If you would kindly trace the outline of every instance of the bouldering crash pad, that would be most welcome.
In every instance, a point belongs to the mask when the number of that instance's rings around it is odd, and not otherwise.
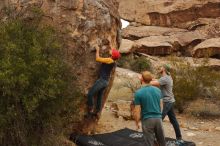
[[[70,140],[71,140],[78,146],[146,146],[146,145],[143,138],[143,133],[126,128],[110,133],[101,134],[93,135],[81,135],[73,134],[70,136]],[[175,139],[170,138],[166,138],[166,140],[167,146],[179,146],[175,144]],[[187,141],[184,141],[184,143],[180,145],[183,146],[195,146],[195,143]]]

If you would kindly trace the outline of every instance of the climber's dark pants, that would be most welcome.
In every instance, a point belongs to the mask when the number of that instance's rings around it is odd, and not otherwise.
[[[94,103],[94,96],[97,95],[96,110],[96,112],[99,112],[101,110],[102,106],[102,99],[103,93],[108,84],[108,81],[102,78],[99,78],[91,88],[88,93],[87,98],[88,96],[88,101],[87,103],[89,108],[92,109],[93,109]]]

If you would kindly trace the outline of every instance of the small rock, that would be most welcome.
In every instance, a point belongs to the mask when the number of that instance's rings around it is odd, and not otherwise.
[[[195,136],[196,136],[196,134],[191,132],[187,132],[186,135],[190,137]]]
[[[198,131],[200,129],[195,127],[190,127],[187,129]]]
[[[116,103],[112,103],[110,107],[112,109],[110,110],[114,110],[118,111],[119,109],[117,104]]]
[[[211,126],[210,124],[209,129],[208,131],[211,132],[215,130],[215,126]]]
[[[182,128],[187,128],[187,124],[185,123],[181,123],[180,126]]]
[[[132,119],[131,114],[130,104],[131,102],[129,101],[119,100],[111,104],[111,111],[115,111],[114,112],[116,115],[116,117],[122,117],[126,120],[130,120]]]
[[[220,127],[216,127],[215,129],[216,131],[220,131]]]
[[[126,120],[131,120],[132,119],[130,111],[120,111],[117,113],[119,117],[122,117]]]
[[[200,130],[207,131],[209,131],[209,128],[207,127],[200,127]]]
[[[204,143],[202,142],[197,143],[200,145],[201,145]]]

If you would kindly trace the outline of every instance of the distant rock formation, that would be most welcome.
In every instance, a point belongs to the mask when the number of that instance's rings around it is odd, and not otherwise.
[[[217,55],[219,55],[215,57],[219,57],[220,55],[220,38],[211,38],[213,39],[208,39],[201,43],[196,46],[193,50],[193,55],[197,57],[204,57]]]
[[[180,27],[180,24],[188,22],[197,20],[199,18],[215,18],[219,17],[220,13],[220,1],[218,0],[186,0],[188,1],[182,0],[156,0],[158,1],[150,0],[117,0],[120,2],[119,7],[120,16],[124,19],[133,22],[137,22],[141,23],[145,25],[164,26],[169,26]]]
[[[152,0],[119,0],[119,12],[121,17],[127,21],[131,22],[129,26],[122,30],[122,37],[129,40],[133,41],[133,46],[126,49],[124,45],[120,50],[129,50],[144,53],[150,55],[164,56],[173,54],[172,55],[192,57],[202,57],[207,56],[207,52],[204,48],[199,54],[201,55],[196,55],[195,50],[198,50],[196,46],[208,39],[216,38],[220,37],[220,0],[190,0],[186,1],[182,0],[160,0],[156,1]],[[219,58],[220,52],[215,49],[208,49],[213,53],[209,53],[210,57]],[[130,53],[128,51],[121,53]]]

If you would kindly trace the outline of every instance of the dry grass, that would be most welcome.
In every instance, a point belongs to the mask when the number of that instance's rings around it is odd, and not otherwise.
[[[191,102],[198,99],[211,98],[220,99],[219,93],[219,89],[220,75],[217,71],[212,70],[209,68],[207,66],[209,62],[208,59],[204,59],[203,65],[202,63],[201,66],[193,66],[185,61],[174,57],[169,59],[172,63],[173,69],[172,74],[174,81],[174,93],[176,100],[176,106],[180,112],[184,112],[184,107],[186,103]],[[204,109],[204,114],[206,114],[208,109]]]
[[[199,99],[197,100],[196,100],[189,104],[188,109],[187,107],[186,113],[189,113],[194,116],[198,117],[202,117],[207,118],[207,117],[212,118],[212,117],[215,118],[220,117],[220,105],[216,100],[204,99]]]

